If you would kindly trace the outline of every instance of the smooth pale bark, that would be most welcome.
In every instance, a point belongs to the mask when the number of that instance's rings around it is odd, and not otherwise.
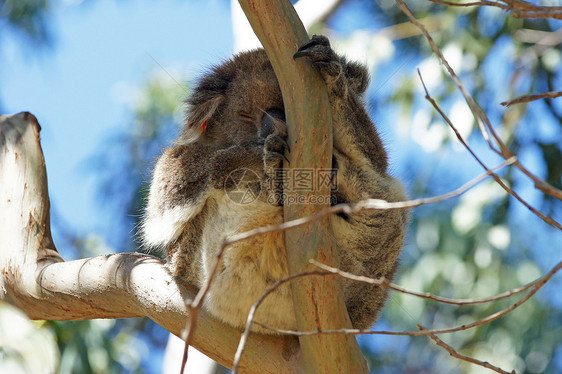
[[[159,259],[135,253],[125,253],[64,262],[56,250],[51,237],[49,218],[49,203],[45,165],[40,143],[40,127],[35,117],[29,113],[21,113],[11,116],[0,116],[0,299],[16,305],[32,319],[77,320],[100,318],[148,317],[172,333],[180,335],[188,317],[185,301],[193,298],[197,290],[190,290],[178,285]],[[276,337],[252,334],[240,364],[241,373],[290,373],[298,371],[300,353],[298,339],[290,337]],[[240,338],[240,332],[216,320],[203,310],[199,314],[198,324],[193,343],[196,348],[222,364],[230,367]]]
[[[286,163],[284,168],[316,170],[331,168],[332,150],[332,128],[330,107],[325,85],[319,74],[306,59],[293,60],[292,56],[309,38],[291,3],[287,0],[239,0],[240,4],[267,53],[279,81],[283,97],[287,122],[289,129],[290,165]],[[298,329],[302,331],[351,327],[336,277],[305,277],[291,283]],[[304,369],[308,373],[367,373],[367,367],[354,336],[346,335],[315,335],[300,337]],[[285,239],[289,268],[292,274],[315,269],[309,263],[310,258],[337,266],[328,218],[285,232]],[[316,186],[313,190],[286,190],[294,200],[284,206],[284,217],[286,221],[312,215],[329,206],[330,189],[328,185]],[[323,203],[311,203],[316,196],[324,197]]]
[[[238,0],[230,0],[231,18],[233,26],[234,42],[234,52],[240,52],[258,48],[261,46],[239,4]],[[293,4],[305,28],[308,29],[316,23],[323,22],[340,6],[343,0],[300,0]]]

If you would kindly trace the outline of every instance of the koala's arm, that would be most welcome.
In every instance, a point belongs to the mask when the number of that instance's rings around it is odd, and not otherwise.
[[[193,220],[201,211],[212,194],[223,193],[230,172],[241,167],[253,170],[257,173],[263,172],[263,141],[256,140],[245,144],[235,145],[222,149],[206,145],[195,143],[184,145],[176,145],[168,148],[159,159],[156,164],[150,189],[147,207],[142,226],[144,239],[146,244],[153,247],[164,247],[176,241],[182,232],[184,224]]]
[[[322,36],[314,36],[311,41],[300,48],[295,57],[308,57],[317,68],[326,82],[332,110],[335,166],[337,170],[337,189],[334,194],[338,203],[354,203],[364,199],[372,198],[390,201],[397,201],[405,199],[405,194],[400,183],[387,174],[387,156],[379,136],[364,107],[362,96],[367,87],[369,79],[367,70],[363,65],[348,61],[334,52],[329,45],[328,39]],[[332,224],[337,242],[356,258],[365,264],[365,270],[374,275],[391,277],[394,271],[395,262],[401,247],[408,214],[402,210],[367,210],[349,216],[344,214],[333,217]]]
[[[331,99],[334,133],[334,155],[337,172],[337,189],[334,194],[338,203],[352,203],[371,198],[385,200],[390,202],[406,200],[406,195],[400,182],[387,173],[387,156],[374,125],[368,117],[361,98],[362,91],[356,91],[356,87],[365,87],[368,77],[366,69],[360,65],[343,62],[343,72],[353,70],[353,75],[343,74],[331,85],[343,85],[348,88],[344,90],[331,89]],[[407,210],[365,210],[352,215],[340,215],[333,218],[332,224],[337,241],[344,243],[346,248],[354,252],[354,256],[365,264],[365,270],[374,276],[392,278],[397,257],[403,245],[403,238],[408,217]]]

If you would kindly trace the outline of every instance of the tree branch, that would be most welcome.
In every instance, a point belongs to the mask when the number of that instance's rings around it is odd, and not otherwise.
[[[562,91],[556,91],[558,92],[550,91],[552,92],[547,92],[536,94],[524,95],[511,100],[506,101],[499,103],[503,106],[510,106],[514,104],[525,103],[541,99],[548,98],[553,99],[562,96]]]
[[[51,238],[49,216],[49,204],[45,164],[39,140],[40,125],[31,113],[21,113],[13,116],[0,116],[0,253],[0,299],[16,305],[32,319],[75,320],[99,318],[125,318],[146,316],[176,335],[180,335],[188,316],[186,301],[194,298],[195,291],[178,285],[160,260],[153,257],[134,253],[117,254],[65,262],[57,252]],[[297,339],[253,334],[248,341],[247,353],[240,364],[242,372],[259,373],[297,372],[300,353]],[[232,363],[241,332],[220,322],[202,310],[199,314],[197,330],[193,337],[193,346],[222,364],[230,367]]]
[[[545,18],[562,19],[562,7],[548,6],[539,6],[523,0],[510,0],[486,1],[488,0],[471,2],[455,2],[443,0],[427,0],[433,3],[450,6],[462,7],[485,6],[490,6],[499,8],[511,12],[514,17],[521,18]]]
[[[508,372],[502,369],[487,362],[482,361],[459,353],[455,349],[448,345],[442,340],[433,334],[427,335],[439,346],[443,348],[448,351],[450,355],[461,360],[469,362],[497,372],[501,374],[517,374],[514,370],[512,372]],[[417,327],[421,330],[426,331],[427,329],[422,326],[418,324]]]

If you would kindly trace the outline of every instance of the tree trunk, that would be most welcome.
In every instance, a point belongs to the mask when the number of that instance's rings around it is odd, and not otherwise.
[[[330,106],[325,85],[319,73],[305,60],[294,61],[292,57],[299,47],[309,40],[308,35],[289,0],[240,0],[241,6],[267,53],[279,81],[285,107],[285,113],[289,130],[290,164],[285,163],[284,169],[292,171],[293,178],[301,169],[315,171],[331,168],[332,152],[332,128]],[[301,277],[292,283],[292,290],[298,329],[302,331],[325,329],[352,328],[348,317],[337,277],[318,277]],[[354,336],[342,334],[334,335],[316,335],[300,337],[304,368],[307,373],[368,373],[367,366]],[[309,262],[311,258],[337,267],[337,259],[333,247],[329,218],[325,218],[296,229],[285,231],[285,239],[289,268],[292,274],[315,269]],[[290,191],[292,203],[288,204],[285,199],[284,216],[286,221],[313,215],[329,206],[330,186],[326,184],[304,191]],[[327,196],[323,204],[312,204],[311,196]]]

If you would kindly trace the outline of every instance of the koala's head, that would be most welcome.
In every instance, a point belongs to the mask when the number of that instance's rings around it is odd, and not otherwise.
[[[284,109],[282,97],[278,82],[271,65],[264,50],[260,49],[241,53],[221,64],[213,67],[201,77],[187,101],[188,107],[186,115],[186,123],[178,141],[186,143],[196,141],[221,146],[235,144],[254,139],[260,136],[266,136],[273,131],[271,118],[284,120]]]

